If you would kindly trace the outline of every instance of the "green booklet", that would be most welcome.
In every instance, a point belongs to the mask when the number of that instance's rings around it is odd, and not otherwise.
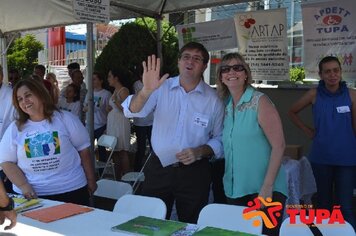
[[[131,233],[135,235],[160,236],[170,236],[175,232],[187,226],[187,223],[180,222],[174,221],[157,219],[143,216],[140,216],[126,222],[113,227],[112,228],[113,231]]]
[[[41,199],[29,199],[29,200],[25,198],[17,197],[13,197],[14,205],[15,203],[14,210],[18,213],[19,213],[37,208],[43,206],[42,202],[41,204]]]
[[[233,231],[219,228],[211,227],[206,227],[194,233],[193,236],[218,236],[216,235],[223,236],[251,236],[256,235],[237,231]]]

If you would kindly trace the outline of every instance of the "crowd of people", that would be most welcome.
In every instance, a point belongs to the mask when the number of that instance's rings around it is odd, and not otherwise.
[[[209,53],[201,43],[191,42],[180,48],[178,62],[179,76],[171,77],[167,74],[161,75],[161,60],[154,55],[149,56],[137,69],[134,94],[131,94],[123,71],[113,68],[108,71],[107,80],[112,92],[106,89],[104,76],[97,72],[92,74],[94,109],[94,135],[97,139],[104,133],[118,137],[114,158],[117,167],[115,171],[118,178],[130,170],[129,150],[131,129],[130,118],[134,119],[134,128],[137,138],[137,151],[133,169],[140,170],[147,155],[147,151],[152,153],[144,170],[145,178],[140,194],[161,198],[167,206],[167,219],[169,219],[175,202],[179,221],[196,223],[201,209],[207,204],[212,180],[223,191],[216,200],[229,204],[246,206],[257,197],[280,202],[284,206],[288,196],[286,175],[282,165],[285,143],[282,122],[274,103],[267,96],[253,87],[250,67],[239,53],[229,53],[223,56],[217,71],[217,89],[210,88],[202,79],[209,62]],[[0,96],[4,109],[0,109],[0,164],[3,170],[2,176],[5,186],[0,183],[0,220],[5,217],[11,220],[10,228],[16,224],[16,214],[12,211],[1,211],[12,201],[6,196],[5,191],[13,191],[29,198],[38,197],[67,202],[88,205],[90,196],[96,189],[96,178],[89,153],[90,141],[85,125],[89,102],[83,75],[77,62],[67,66],[72,83],[60,91],[54,74],[48,73],[46,77],[41,65],[36,66],[32,78],[22,79],[13,71],[9,85],[2,83],[3,75],[0,69]],[[309,156],[317,186],[315,207],[330,210],[336,205],[340,205],[344,218],[356,229],[356,224],[352,203],[356,166],[356,91],[348,88],[342,80],[342,67],[337,57],[328,56],[319,61],[319,87],[310,90],[293,105],[288,113],[291,119],[313,142]],[[313,106],[314,128],[300,120],[298,113],[309,105]],[[277,227],[271,229],[263,227],[263,235],[277,235],[283,218],[279,217]],[[99,160],[106,161],[106,149],[99,149]]]

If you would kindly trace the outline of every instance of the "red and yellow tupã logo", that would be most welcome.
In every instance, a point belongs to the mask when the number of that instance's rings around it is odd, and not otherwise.
[[[264,198],[260,197],[256,197],[253,201],[249,201],[248,204],[248,208],[244,209],[243,214],[243,218],[247,220],[260,216],[265,226],[270,229],[276,227],[278,222],[277,218],[281,217],[282,216],[282,212],[281,212],[283,208],[282,204],[279,202],[272,202],[272,198],[266,198],[266,201]],[[254,226],[258,226],[262,223],[260,219],[256,219],[252,222]],[[259,210],[263,207],[267,209],[267,214],[261,210]]]
[[[324,221],[328,225],[344,225],[345,221],[342,214],[339,206],[334,206],[332,210],[330,211],[326,209],[313,209],[311,204],[309,207],[303,207],[303,205],[286,205],[286,213],[289,218],[289,225],[298,225],[298,222],[296,220],[297,214],[301,224],[309,225],[314,223],[317,224],[323,224]],[[271,229],[276,227],[278,223],[278,218],[282,216],[282,211],[283,207],[280,202],[272,202],[272,198],[266,198],[266,200],[261,197],[257,197],[252,201],[248,201],[248,208],[243,210],[243,219],[248,220],[255,218],[252,224],[257,227],[261,225],[261,218],[263,223],[267,228]],[[264,208],[264,211],[260,210]]]

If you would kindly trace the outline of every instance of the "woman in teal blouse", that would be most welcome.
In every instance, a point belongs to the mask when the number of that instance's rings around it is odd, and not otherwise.
[[[281,166],[282,157],[284,152],[285,144],[282,124],[278,112],[267,96],[253,88],[250,84],[252,79],[250,68],[241,55],[237,53],[229,53],[224,56],[218,69],[218,80],[217,82],[219,95],[225,102],[225,114],[223,136],[223,141],[225,157],[225,172],[223,180],[225,193],[229,204],[247,206],[248,202],[259,196],[265,199],[270,198],[274,201],[280,202],[284,205],[287,194],[287,186],[285,173]],[[272,229],[263,228],[263,234],[270,235],[278,235],[279,227],[282,220],[282,212],[280,212],[281,217],[276,218],[279,222],[278,226]]]

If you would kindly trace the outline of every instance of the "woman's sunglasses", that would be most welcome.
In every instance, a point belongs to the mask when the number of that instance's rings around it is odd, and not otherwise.
[[[245,69],[243,65],[241,64],[235,64],[237,65],[228,66],[230,65],[221,66],[220,71],[222,73],[229,73],[232,68],[235,72],[237,72],[245,71]]]

